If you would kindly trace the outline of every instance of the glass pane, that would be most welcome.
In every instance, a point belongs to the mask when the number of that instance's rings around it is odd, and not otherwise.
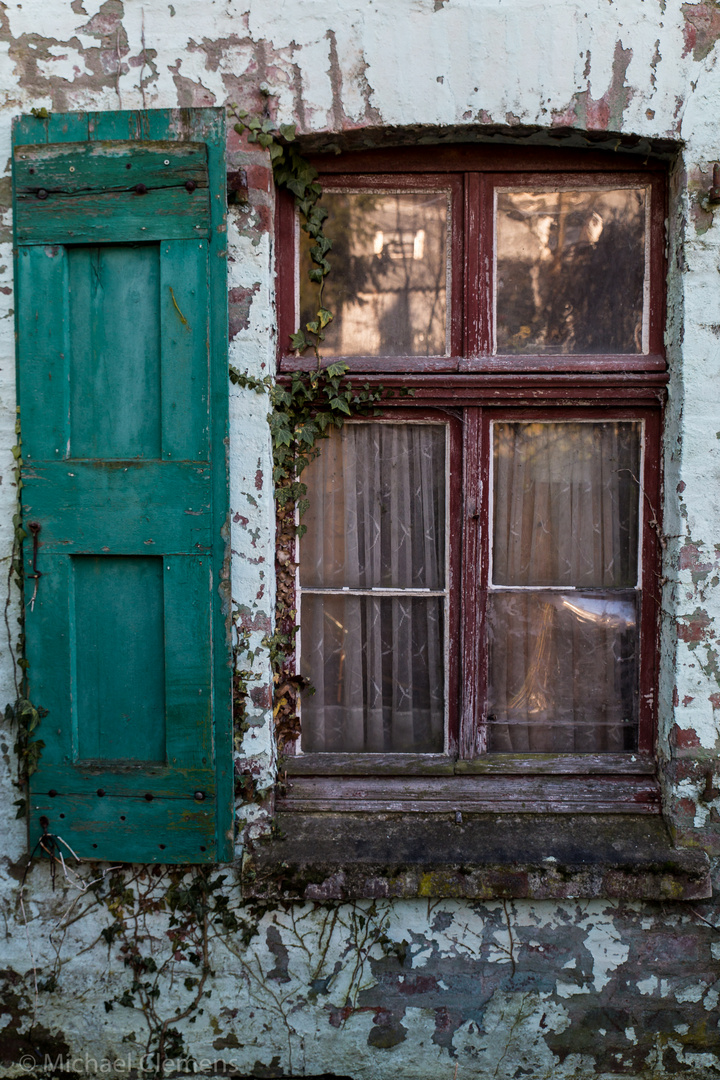
[[[579,423],[493,423],[493,584],[508,586],[563,586],[615,588],[634,587],[638,580],[638,559],[640,448],[640,424],[636,422]]]
[[[308,487],[310,506],[302,520],[308,529],[301,542],[300,586],[366,588],[370,587],[444,589],[445,571],[445,463],[446,427],[440,424],[351,423],[322,443],[319,457],[308,466],[301,477]]]
[[[447,343],[449,195],[445,192],[405,192],[325,192],[321,204],[330,212],[324,230],[334,245],[327,257],[333,269],[324,281],[323,304],[336,316],[327,329],[321,355],[368,356],[417,356],[446,355]],[[301,326],[316,318],[319,302],[319,288],[308,279],[309,249],[315,244],[302,229],[300,233],[300,298]]]
[[[443,752],[444,740],[443,598],[304,595],[301,604],[301,671],[315,689],[315,693],[302,695],[302,749],[306,752]]]
[[[501,191],[497,193],[496,337],[498,353],[545,353],[549,354],[596,353],[636,354],[643,352],[646,190],[640,189],[549,191]]]
[[[488,748],[490,752],[572,753],[617,753],[634,751],[637,746],[637,668],[636,593],[610,593],[504,592],[490,594],[488,610],[489,655],[488,722]]]

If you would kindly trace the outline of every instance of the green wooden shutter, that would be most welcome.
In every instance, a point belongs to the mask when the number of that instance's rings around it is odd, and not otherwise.
[[[37,733],[46,743],[31,788],[30,842],[33,847],[42,833],[41,818],[83,858],[169,863],[222,861],[232,857],[232,783],[229,645],[224,607],[227,521],[227,371],[224,122],[220,109],[56,115],[16,120],[13,135],[19,396],[24,462],[22,494],[26,575],[33,574],[33,530],[37,538],[37,578],[26,577],[26,629],[30,698],[49,712]]]

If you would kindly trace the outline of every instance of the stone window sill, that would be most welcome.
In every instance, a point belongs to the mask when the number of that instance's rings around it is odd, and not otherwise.
[[[369,814],[345,813],[280,813],[274,837],[247,847],[243,865],[243,895],[248,898],[326,901],[371,898],[453,897],[471,899],[512,899],[611,898],[659,900],[697,900],[711,896],[708,856],[700,849],[674,847],[662,816],[622,814],[464,814],[461,822],[449,814]]]

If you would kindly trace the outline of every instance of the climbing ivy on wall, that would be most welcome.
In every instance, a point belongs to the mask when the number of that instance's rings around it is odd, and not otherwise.
[[[277,383],[269,376],[259,379],[230,366],[230,379],[234,384],[268,395],[276,508],[276,594],[275,633],[265,641],[269,649],[274,682],[273,705],[277,743],[280,750],[299,736],[297,700],[300,691],[307,688],[307,682],[293,670],[297,614],[294,606],[296,540],[306,530],[300,519],[308,507],[307,488],[300,476],[319,451],[318,442],[349,418],[377,413],[378,404],[389,396],[382,387],[356,386],[347,376],[348,366],[340,361],[321,368],[319,351],[326,328],[335,316],[323,305],[324,282],[332,267],[327,258],[333,242],[323,231],[328,212],[320,203],[322,192],[316,169],[301,155],[295,144],[295,125],[275,125],[267,118],[251,117],[233,105],[230,110],[237,118],[236,131],[269,152],[276,186],[293,194],[303,230],[310,236],[308,278],[317,288],[316,314],[290,336],[290,347],[300,355],[311,349],[316,359],[315,368],[293,373],[290,378]],[[244,712],[244,697],[238,696],[235,704],[241,718]]]
[[[17,442],[12,448],[13,460],[13,476],[16,492],[16,504],[13,519],[13,541],[8,570],[7,589],[4,607],[4,620],[15,691],[15,702],[6,704],[5,720],[15,735],[14,749],[17,762],[15,784],[21,796],[15,801],[16,817],[24,817],[27,812],[27,786],[29,778],[37,769],[44,742],[34,734],[47,710],[35,706],[28,698],[28,683],[27,672],[29,664],[25,655],[24,614],[24,580],[22,545],[28,534],[23,527],[21,501],[22,440],[19,409],[18,407],[15,426]],[[11,626],[13,586],[16,587],[20,605],[17,617],[18,630],[15,637]]]
[[[332,267],[326,256],[332,248],[332,240],[324,233],[324,224],[328,216],[328,210],[320,205],[322,187],[318,180],[318,172],[300,153],[295,144],[295,124],[275,126],[268,118],[251,117],[243,110],[231,105],[229,111],[239,119],[234,128],[239,135],[246,134],[248,141],[268,150],[276,185],[294,195],[296,207],[301,217],[301,227],[313,242],[309,250],[311,263],[307,271],[310,281],[317,286],[317,309],[315,317],[300,327],[291,336],[291,348],[301,354],[312,347],[320,367],[319,347],[324,339],[324,331],[334,316],[323,304],[324,282]]]

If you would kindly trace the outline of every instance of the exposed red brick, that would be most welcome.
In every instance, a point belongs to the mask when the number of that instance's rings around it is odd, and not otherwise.
[[[681,9],[685,23],[683,30],[684,44],[683,57],[687,55],[692,51],[694,60],[702,60],[709,54],[720,36],[720,11],[717,6],[712,0],[706,2],[687,4],[683,4]]]
[[[696,611],[691,615],[681,617],[678,621],[678,637],[685,642],[698,642],[706,640],[708,636],[712,636],[709,632],[711,625],[711,621],[707,613],[701,609],[696,609]]]
[[[272,178],[272,173],[269,168],[255,164],[247,164],[246,171],[249,189],[260,190],[267,192],[271,191],[273,183]]]
[[[699,563],[699,550],[696,544],[688,543],[681,548],[679,558],[679,568],[702,572],[709,572],[712,568],[712,563],[703,562]]]
[[[680,749],[700,747],[701,743],[694,729],[690,728],[684,730],[675,724],[672,730],[671,740],[674,746]]]
[[[230,289],[228,295],[229,337],[231,341],[243,330],[247,329],[249,325],[249,316],[253,296],[259,291],[260,283],[256,281],[251,287],[235,287]]]

